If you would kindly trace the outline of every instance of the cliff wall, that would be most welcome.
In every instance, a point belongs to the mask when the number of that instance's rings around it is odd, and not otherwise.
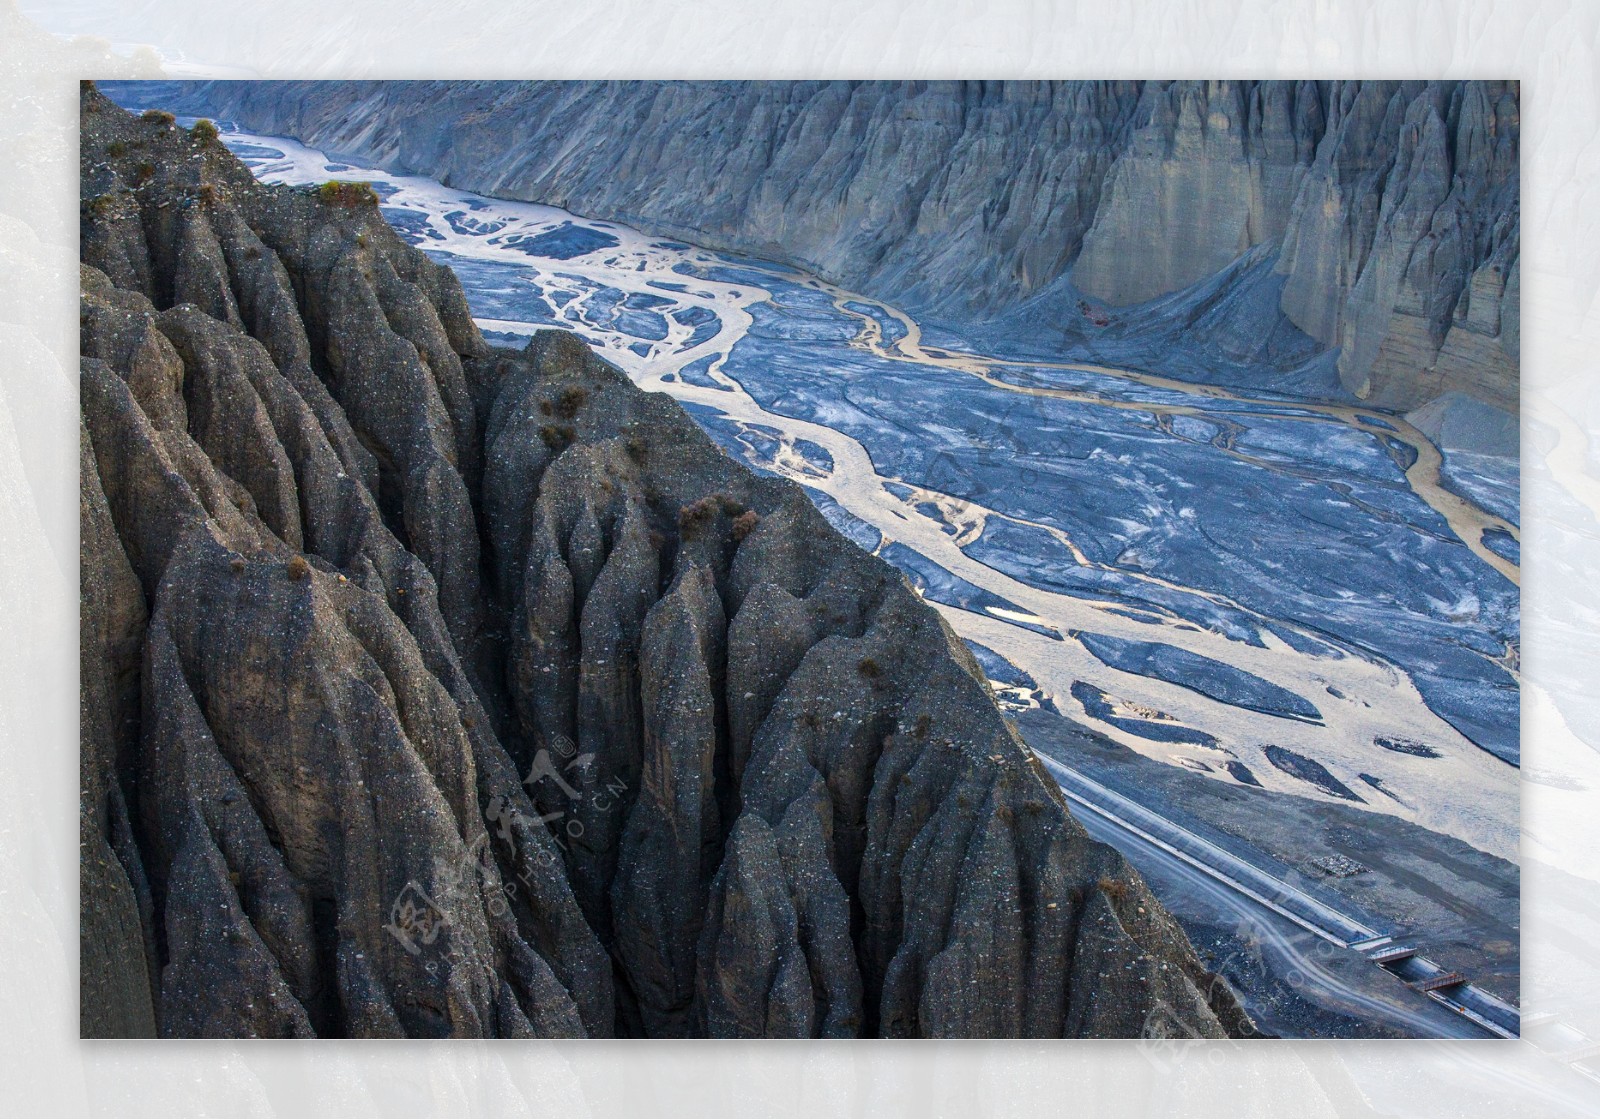
[[[212,115],[490,195],[543,202],[721,248],[792,262],[839,283],[953,321],[993,318],[1043,293],[1051,327],[1091,340],[1105,314],[1195,287],[1195,299],[1228,301],[1206,286],[1252,249],[1270,257],[1281,288],[1270,302],[1239,290],[1232,334],[1268,335],[1286,326],[1337,352],[1339,381],[1353,397],[1408,410],[1453,390],[1516,411],[1519,332],[1519,102],[1516,82],[1175,82],[213,82],[182,85],[174,101],[189,113]]]

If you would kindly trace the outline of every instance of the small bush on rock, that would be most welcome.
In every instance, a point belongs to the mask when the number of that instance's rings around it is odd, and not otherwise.
[[[1128,889],[1127,885],[1123,882],[1106,877],[1101,877],[1097,883],[1099,890],[1114,902],[1124,901],[1127,895]]]
[[[581,386],[572,385],[563,388],[554,401],[553,408],[554,414],[563,419],[571,420],[588,400],[588,392]]]
[[[712,521],[718,513],[718,504],[714,498],[706,497],[679,508],[678,516],[679,531],[686,536],[692,536]]]
[[[741,542],[753,532],[759,523],[761,517],[755,510],[746,510],[734,519],[732,529],[734,539]]]
[[[559,452],[571,444],[575,437],[574,429],[568,425],[545,425],[540,428],[539,433],[542,442],[553,451]]]
[[[316,188],[316,195],[325,204],[338,207],[353,209],[365,206],[376,206],[379,201],[377,194],[367,182],[329,181]]]

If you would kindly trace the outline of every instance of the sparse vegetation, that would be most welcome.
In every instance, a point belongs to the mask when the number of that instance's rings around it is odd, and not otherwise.
[[[106,154],[114,159],[123,156],[127,151],[127,144],[120,140],[115,140],[110,142],[106,146]]]
[[[379,198],[369,183],[337,180],[324,183],[315,189],[316,197],[326,205],[350,209],[378,205]]]
[[[193,139],[203,146],[209,146],[218,140],[219,132],[215,123],[207,119],[199,119],[191,129],[191,135]]]
[[[287,563],[286,570],[288,577],[292,580],[302,580],[308,577],[310,573],[310,565],[303,556],[296,555]]]
[[[573,418],[588,400],[588,391],[581,386],[570,385],[563,388],[553,402],[544,402],[550,406],[549,413],[567,421]]]
[[[732,529],[734,539],[741,542],[753,532],[759,523],[761,517],[755,510],[746,510],[734,519]]]
[[[922,713],[918,717],[914,726],[913,735],[919,740],[925,740],[928,736],[931,726],[931,717],[926,713]]]
[[[725,493],[720,492],[707,496],[680,508],[678,518],[680,529],[685,536],[692,536],[722,514],[734,518],[733,533],[736,540],[743,540],[759,521],[759,516],[748,510],[743,503]]]
[[[152,163],[146,161],[137,165],[134,172],[134,179],[135,185],[142,185],[154,178],[156,169]]]
[[[209,183],[201,184],[196,196],[199,203],[205,206],[211,206],[219,199],[219,193],[213,185]]]
[[[725,511],[726,495],[717,494],[702,498],[679,509],[678,522],[681,533],[687,537],[692,537],[707,526]]]
[[[540,439],[550,450],[558,452],[564,449],[572,443],[575,437],[574,429],[569,425],[544,425],[539,430]]]
[[[1125,901],[1128,893],[1128,887],[1126,883],[1106,877],[1101,877],[1097,883],[1097,888],[1116,904]]]
[[[882,677],[883,671],[880,665],[872,657],[866,657],[859,662],[857,667],[860,674],[869,680],[876,682]]]
[[[145,122],[165,127],[174,124],[175,118],[171,112],[155,109],[148,109],[141,114],[141,119]]]

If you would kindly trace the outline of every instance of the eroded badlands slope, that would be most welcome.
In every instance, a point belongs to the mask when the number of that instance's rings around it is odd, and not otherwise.
[[[1250,1029],[1226,988],[1204,971],[1175,924],[1116,852],[1090,841],[993,706],[964,649],[890,567],[841,538],[793,484],[758,477],[720,453],[673,401],[638,389],[569,334],[543,333],[520,353],[484,344],[453,276],[395,237],[364,188],[263,188],[208,132],[130,116],[86,87],[82,115],[82,1032],[101,1035],[1130,1035],[1152,1030],[1214,1035]]]

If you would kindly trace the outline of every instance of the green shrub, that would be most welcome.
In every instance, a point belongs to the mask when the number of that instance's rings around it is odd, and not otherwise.
[[[176,120],[172,113],[156,109],[148,109],[141,114],[141,119],[147,123],[156,124],[164,127],[172,125]]]
[[[207,119],[199,119],[191,129],[191,137],[203,146],[208,146],[216,142],[219,136],[219,131],[215,123]]]

